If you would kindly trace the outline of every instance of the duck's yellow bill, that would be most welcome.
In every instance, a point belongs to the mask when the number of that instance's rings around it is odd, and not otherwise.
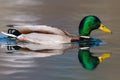
[[[111,30],[106,27],[102,24],[101,24],[99,28],[101,30],[105,32],[111,33]]]

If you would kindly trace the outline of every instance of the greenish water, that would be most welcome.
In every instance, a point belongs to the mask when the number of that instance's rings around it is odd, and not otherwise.
[[[0,0],[0,31],[6,31],[7,27],[4,25],[11,24],[41,24],[48,25],[60,28],[73,34],[79,35],[78,34],[78,26],[80,21],[84,16],[89,15],[95,15],[99,17],[103,23],[105,25],[111,29],[113,33],[109,34],[102,32],[98,30],[94,31],[91,36],[102,40],[104,44],[90,48],[90,50],[88,50],[86,54],[90,54],[93,53],[92,56],[99,56],[104,53],[110,53],[110,57],[106,59],[101,63],[98,64],[96,68],[92,70],[88,70],[88,69],[82,66],[84,65],[80,63],[78,56],[79,52],[85,52],[80,50],[82,49],[76,48],[70,49],[70,45],[56,45],[52,46],[28,45],[23,44],[20,46],[24,47],[25,46],[30,47],[31,51],[14,50],[13,47],[8,46],[4,45],[0,45],[0,79],[3,80],[22,80],[20,79],[27,80],[117,80],[120,78],[119,73],[120,75],[120,69],[119,71],[120,63],[119,64],[120,57],[120,53],[119,55],[120,50],[119,43],[120,39],[119,34],[119,29],[120,31],[119,24],[120,19],[119,16],[120,13],[119,8],[119,3],[120,1],[116,0],[102,0],[98,1],[94,0],[87,1],[83,0],[11,0]],[[47,48],[48,49],[52,49],[52,51],[48,51],[48,52],[42,50]],[[37,50],[41,50],[43,52],[33,52]]]

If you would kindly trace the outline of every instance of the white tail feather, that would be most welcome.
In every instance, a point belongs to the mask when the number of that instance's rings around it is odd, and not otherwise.
[[[15,36],[15,35],[3,32],[1,32],[2,34],[12,37],[17,38],[17,36]]]

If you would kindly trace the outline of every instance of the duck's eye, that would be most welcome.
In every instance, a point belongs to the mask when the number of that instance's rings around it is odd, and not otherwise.
[[[97,22],[97,20],[94,20],[94,22]]]
[[[103,28],[106,27],[102,25],[101,27]]]

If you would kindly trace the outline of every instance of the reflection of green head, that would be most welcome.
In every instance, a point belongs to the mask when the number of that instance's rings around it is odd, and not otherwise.
[[[99,63],[99,61],[98,57],[92,56],[92,53],[88,50],[90,49],[82,49],[84,50],[80,49],[79,48],[78,57],[78,58],[83,67],[88,70],[92,70],[96,68]]]

